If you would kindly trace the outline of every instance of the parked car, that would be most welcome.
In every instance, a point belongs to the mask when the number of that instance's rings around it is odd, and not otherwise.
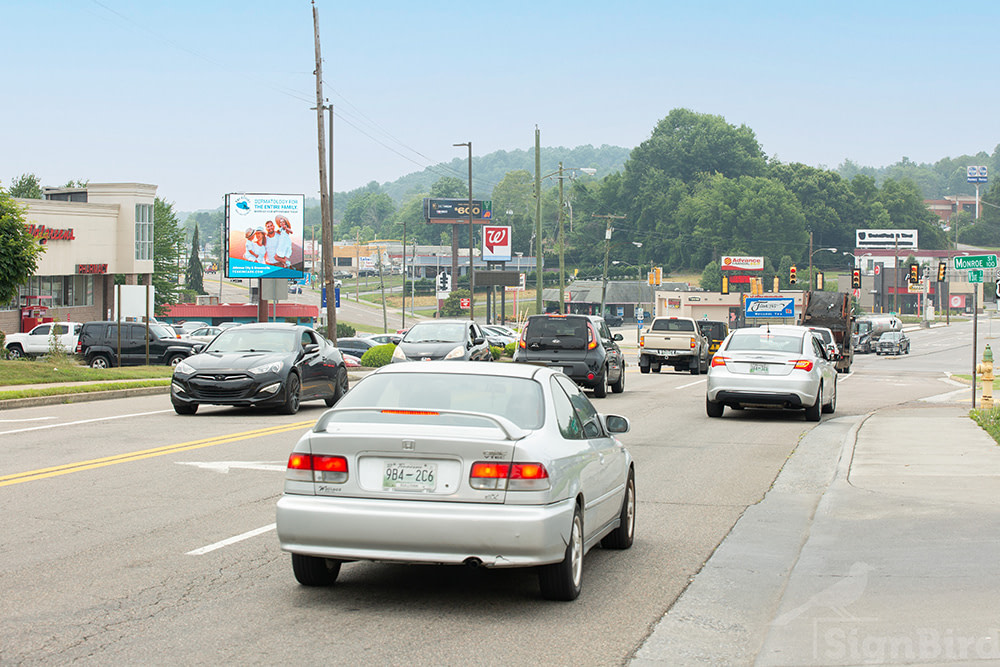
[[[388,333],[381,334],[377,334],[364,336],[360,336],[375,342],[380,345],[388,344],[390,343],[396,345],[402,338],[402,334]]]
[[[201,404],[253,407],[276,407],[282,414],[296,414],[302,401],[323,400],[329,406],[333,405],[348,391],[348,375],[342,355],[328,340],[309,327],[279,323],[260,323],[225,329],[200,353],[186,359],[175,367],[171,389],[171,400],[176,412],[183,415],[195,414]]]
[[[879,338],[876,344],[876,351],[878,355],[889,354],[897,355],[900,354],[909,354],[910,350],[910,340],[903,331],[888,331]]]
[[[343,353],[352,355],[360,359],[364,354],[368,350],[381,344],[371,338],[353,337],[346,337],[344,338],[338,338],[336,344],[337,348]]]
[[[614,393],[622,393],[625,387],[626,363],[618,342],[624,339],[621,333],[612,334],[601,316],[575,314],[530,315],[523,329],[513,356],[513,362],[544,364],[561,371],[580,385],[593,390],[595,398],[604,398],[609,384]]]
[[[609,327],[618,327],[622,326],[624,322],[624,318],[622,316],[615,314],[607,314],[603,318]]]
[[[42,355],[49,353],[54,345],[69,353],[76,351],[80,331],[83,323],[73,322],[49,322],[37,325],[28,332],[7,334],[5,340],[5,347],[8,358],[13,359]]]
[[[184,337],[185,339],[204,343],[209,342],[223,330],[221,327],[209,326],[196,329]]]
[[[821,412],[831,414],[835,411],[837,395],[837,371],[820,340],[808,328],[799,326],[760,326],[732,331],[712,359],[707,379],[706,410],[709,417],[721,417],[726,406],[733,408],[761,408],[803,410],[808,421],[820,421]]]
[[[94,321],[84,323],[81,329],[76,351],[89,366],[96,368],[106,368],[118,365],[142,365],[146,364],[147,340],[147,324],[122,321],[120,331],[117,321]],[[168,364],[174,366],[201,347],[202,343],[177,338],[172,328],[160,323],[148,323],[148,358],[150,364]]]
[[[473,320],[445,320],[420,321],[408,329],[395,349],[392,356],[392,362],[448,360],[492,361],[492,355],[484,333],[478,324]]]
[[[332,586],[344,562],[361,561],[537,568],[542,596],[557,600],[574,600],[581,592],[584,554],[599,542],[606,549],[629,549],[634,539],[636,501],[633,457],[617,437],[631,428],[626,417],[600,414],[572,380],[552,369],[526,364],[480,364],[468,362],[431,362],[383,366],[362,380],[297,443],[289,458],[283,495],[277,503],[276,526],[281,549],[292,553],[292,572],[304,586]]]
[[[182,335],[188,335],[195,330],[206,327],[211,326],[208,322],[193,320],[190,320],[179,323]]]
[[[517,333],[510,329],[499,325],[483,325],[482,328],[486,336],[490,346],[503,348],[512,343],[516,343],[519,337]]]

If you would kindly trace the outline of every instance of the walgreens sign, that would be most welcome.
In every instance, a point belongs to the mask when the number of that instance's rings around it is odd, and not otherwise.
[[[510,261],[512,258],[512,235],[510,226],[494,226],[484,225],[483,230],[483,261]]]

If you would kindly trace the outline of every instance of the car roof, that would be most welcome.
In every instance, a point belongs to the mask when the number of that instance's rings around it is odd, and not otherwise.
[[[378,368],[371,374],[424,373],[447,374],[472,374],[541,379],[557,372],[547,367],[533,364],[519,363],[485,363],[477,361],[469,361],[439,360],[432,361],[390,364]]]

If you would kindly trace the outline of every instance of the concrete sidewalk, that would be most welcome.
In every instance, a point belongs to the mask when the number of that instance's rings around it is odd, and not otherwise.
[[[637,652],[633,665],[725,664],[792,665],[939,664],[959,661],[1000,664],[1000,464],[1000,447],[968,417],[968,407],[917,402],[859,417],[830,419],[802,440],[762,502],[750,508]]]

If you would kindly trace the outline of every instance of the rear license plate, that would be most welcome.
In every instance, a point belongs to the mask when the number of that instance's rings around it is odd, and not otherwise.
[[[767,364],[751,363],[748,371],[752,374],[765,374],[769,373],[769,368]]]
[[[433,491],[436,485],[437,473],[437,464],[421,462],[388,461],[384,463],[383,490],[428,491]]]

